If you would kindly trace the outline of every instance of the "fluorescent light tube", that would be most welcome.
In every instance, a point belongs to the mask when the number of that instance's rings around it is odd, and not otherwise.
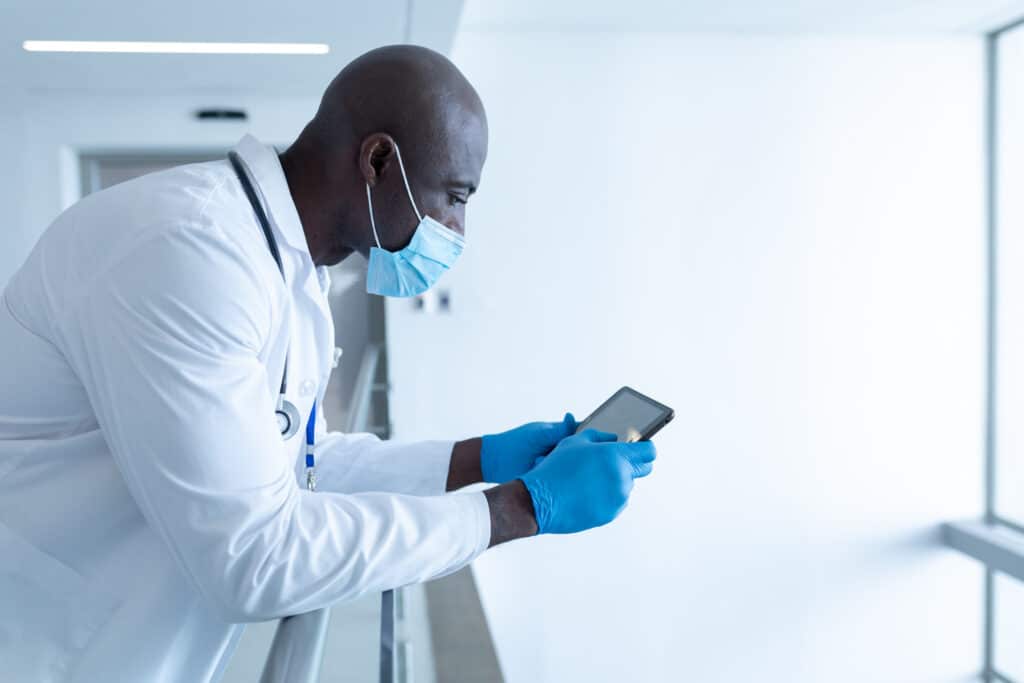
[[[119,53],[188,54],[277,54],[300,55],[323,55],[330,51],[329,45],[320,43],[237,43],[215,42],[153,42],[131,41],[53,41],[27,40],[23,42],[23,49],[32,52],[72,52]]]

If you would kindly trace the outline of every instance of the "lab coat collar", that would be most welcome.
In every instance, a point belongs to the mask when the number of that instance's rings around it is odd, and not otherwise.
[[[276,151],[271,147],[263,144],[252,135],[246,134],[233,149],[244,161],[266,203],[266,207],[272,222],[290,246],[309,255],[309,249],[300,218],[291,195],[283,169]]]

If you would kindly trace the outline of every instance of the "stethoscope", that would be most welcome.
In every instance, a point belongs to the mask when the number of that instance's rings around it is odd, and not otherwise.
[[[272,256],[283,279],[287,282],[279,249],[268,218],[247,171],[245,164],[236,152],[230,151],[228,158],[252,207],[256,218],[263,232]],[[286,398],[288,370],[288,350],[286,350],[281,383],[275,413],[281,435],[284,440],[291,439],[298,431],[300,424],[300,417],[297,407]],[[306,429],[306,449],[307,487],[310,491],[315,490],[314,458],[316,403],[315,397]]]

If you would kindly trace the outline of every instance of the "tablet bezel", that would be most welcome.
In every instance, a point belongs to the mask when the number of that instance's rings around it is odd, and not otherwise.
[[[674,418],[674,409],[628,386],[623,386],[601,404],[584,420],[577,426],[576,434],[587,428],[588,423],[604,409],[622,394],[627,393],[661,410],[661,415],[654,421],[650,425],[641,436],[640,441],[648,440]]]

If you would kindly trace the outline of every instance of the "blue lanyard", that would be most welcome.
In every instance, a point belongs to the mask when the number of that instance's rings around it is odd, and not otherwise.
[[[314,455],[316,420],[316,400],[314,399],[306,429],[306,447],[305,460],[307,471],[307,488],[311,491],[315,491],[315,459]]]

